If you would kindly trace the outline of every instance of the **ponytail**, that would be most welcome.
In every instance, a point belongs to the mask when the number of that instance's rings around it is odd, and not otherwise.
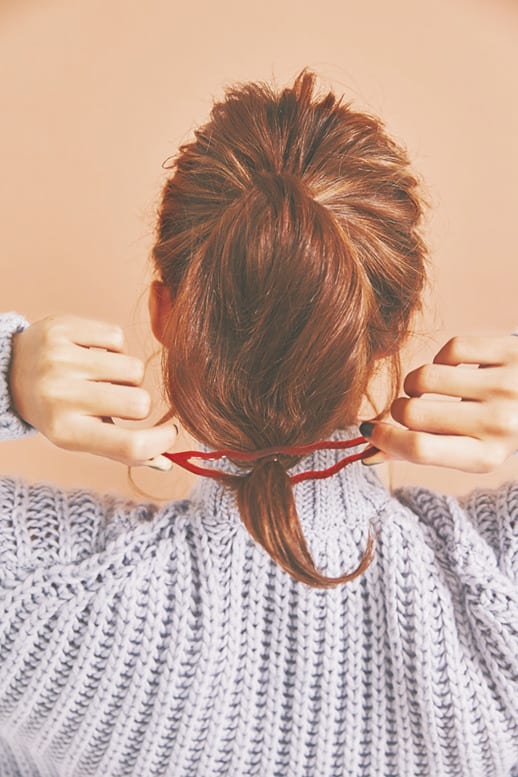
[[[374,536],[370,533],[366,551],[357,569],[350,573],[335,578],[322,575],[315,566],[309,552],[296,509],[293,487],[285,468],[278,459],[267,461],[258,461],[249,474],[233,478],[241,520],[250,534],[285,571],[292,575],[295,579],[315,588],[331,588],[350,581],[364,572],[372,561],[374,550]]]

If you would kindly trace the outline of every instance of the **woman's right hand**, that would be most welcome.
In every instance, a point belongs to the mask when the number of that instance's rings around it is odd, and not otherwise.
[[[125,354],[124,331],[115,325],[68,315],[45,317],[13,336],[12,355],[9,377],[10,390],[15,410],[22,419],[39,431],[59,448],[105,456],[128,465],[145,464],[173,446],[177,433],[176,425],[168,423],[149,428],[128,429],[114,424],[110,417],[138,420],[144,419],[150,414],[151,398],[147,391],[139,387],[144,377],[144,365],[140,359]]]

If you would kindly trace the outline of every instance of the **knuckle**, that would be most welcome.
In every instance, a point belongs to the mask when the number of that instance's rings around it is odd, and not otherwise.
[[[485,446],[482,451],[479,459],[482,473],[488,473],[503,464],[507,457],[507,451],[501,444],[494,443],[494,444]]]
[[[489,414],[489,418],[488,427],[490,431],[496,434],[518,434],[518,410],[513,411],[499,403],[494,403],[488,408]]]
[[[453,337],[447,342],[446,347],[447,354],[448,358],[454,361],[462,361],[463,356],[466,352],[467,346],[466,338],[458,335]]]
[[[56,338],[62,335],[66,326],[64,316],[50,315],[43,319],[42,326],[45,342],[50,343],[54,342]]]
[[[54,342],[55,343],[50,344],[46,351],[42,356],[42,360],[46,370],[48,371],[57,366],[66,366],[69,362],[68,354],[66,348],[61,345]]]
[[[518,409],[514,410],[514,411],[507,414],[507,419],[504,427],[504,431],[511,434],[513,437],[518,435]]]
[[[141,383],[144,378],[144,364],[142,360],[137,358],[132,358],[131,362],[130,371],[132,377],[136,382]]]
[[[438,368],[432,364],[426,364],[416,370],[414,384],[418,391],[422,393],[429,393],[434,387],[436,385],[438,373]]]
[[[114,342],[122,348],[125,344],[125,335],[124,331],[122,327],[118,325],[114,325],[112,329],[111,337],[113,338]]]
[[[496,402],[487,403],[485,414],[481,420],[482,422],[482,429],[484,433],[491,434],[500,434],[505,424],[505,420],[503,417],[502,407],[500,403]]]
[[[150,395],[144,390],[138,389],[133,395],[132,403],[133,411],[137,417],[145,418],[149,413],[151,405]]]
[[[421,424],[421,403],[419,399],[415,398],[411,398],[406,401],[401,410],[401,418],[404,425],[411,428],[414,427],[419,427]]]
[[[510,400],[518,400],[518,370],[514,368],[504,368],[500,370],[498,382],[492,387],[492,393],[496,396]]]
[[[411,434],[409,440],[409,458],[411,462],[418,463],[427,463],[428,453],[425,440],[418,434]]]
[[[43,319],[41,329],[43,344],[48,346],[53,341],[55,326],[56,318],[50,316]]]
[[[146,460],[145,443],[144,438],[135,433],[127,442],[124,449],[123,454],[128,462],[137,462]]]

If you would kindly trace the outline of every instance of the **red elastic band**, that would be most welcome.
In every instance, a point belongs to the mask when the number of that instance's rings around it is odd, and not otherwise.
[[[230,458],[245,461],[255,461],[262,458],[272,459],[276,454],[284,454],[305,455],[317,450],[326,449],[342,449],[369,442],[365,437],[360,436],[350,440],[340,441],[322,441],[300,446],[285,446],[264,449],[252,452],[248,452],[225,449],[207,452],[199,451],[183,451],[171,453],[167,452],[161,454],[190,472],[212,478],[219,479],[230,476],[228,472],[211,468],[200,467],[192,463],[190,459],[195,458],[205,460],[217,460],[225,458]],[[370,445],[365,449],[358,453],[347,456],[337,462],[333,465],[323,470],[310,470],[289,477],[293,484],[308,479],[323,479],[333,475],[349,463],[373,455],[378,449]]]

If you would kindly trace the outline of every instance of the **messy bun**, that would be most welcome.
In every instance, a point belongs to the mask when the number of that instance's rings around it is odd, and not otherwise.
[[[308,444],[354,422],[378,356],[390,356],[392,387],[388,407],[398,393],[400,378],[399,350],[408,335],[411,317],[420,307],[425,277],[426,248],[419,231],[423,203],[405,151],[388,136],[380,119],[355,111],[331,94],[314,96],[315,75],[304,69],[291,87],[277,93],[265,83],[249,83],[228,89],[224,100],[213,105],[209,122],[196,131],[194,140],[181,146],[163,190],[153,257],[159,278],[170,288],[174,304],[165,332],[164,377],[171,409],[194,438],[212,447],[249,451],[276,446]],[[366,569],[374,553],[372,536],[361,564],[354,573],[331,579],[320,574],[312,562],[297,516],[292,486],[285,470],[297,460],[280,457],[255,467],[249,475],[226,478],[236,492],[241,518],[248,531],[287,572],[310,586],[327,588],[352,579]]]

